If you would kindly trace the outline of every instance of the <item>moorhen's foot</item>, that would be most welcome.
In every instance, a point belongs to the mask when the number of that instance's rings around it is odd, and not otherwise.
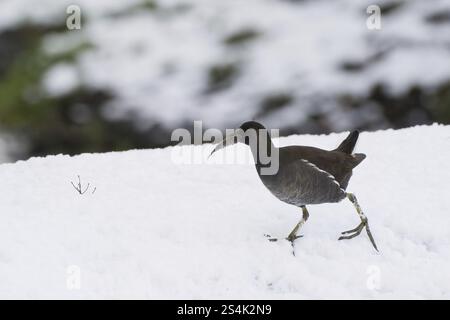
[[[287,240],[293,244],[295,240],[297,240],[299,238],[303,237],[303,235],[290,235],[285,239]]]
[[[303,237],[303,235],[298,235],[298,237],[295,233],[291,233],[286,239],[287,240],[291,243],[292,251],[292,255],[295,256],[295,250],[294,243],[296,239]]]
[[[354,233],[359,231],[360,232],[364,226],[364,224],[362,221],[356,228],[349,230],[341,232],[341,234],[345,234]],[[345,240],[345,237],[344,238]]]
[[[342,236],[337,240],[344,240],[351,239],[359,235],[364,228],[365,228],[369,238],[372,244],[376,251],[378,251],[375,241],[371,233],[367,220],[363,220],[357,227],[353,229],[342,232],[343,236]],[[344,234],[350,234],[345,236],[344,235]]]

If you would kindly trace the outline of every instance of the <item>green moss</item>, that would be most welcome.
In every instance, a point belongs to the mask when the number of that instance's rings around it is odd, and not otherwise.
[[[432,94],[429,105],[431,111],[433,115],[434,120],[438,122],[446,124],[450,124],[450,81],[445,83],[441,86]]]
[[[425,17],[425,21],[429,23],[436,24],[441,24],[450,23],[450,10],[443,10],[445,11],[440,10],[430,14]]]
[[[381,4],[380,5],[380,10],[382,15],[388,15],[395,12],[403,6],[405,2],[403,1],[390,1],[392,2],[388,2]]]
[[[248,29],[243,29],[228,36],[224,39],[224,43],[227,45],[234,46],[243,44],[253,40],[259,36],[260,36],[260,32],[250,28],[246,28]]]
[[[0,127],[5,131],[21,137],[29,147],[26,154],[20,155],[21,158],[59,153],[65,153],[74,154],[84,152],[96,152],[116,150],[122,150],[129,148],[147,147],[151,144],[145,132],[140,132],[134,128],[134,121],[130,119],[117,121],[110,121],[104,118],[103,105],[113,97],[105,91],[94,90],[81,87],[63,96],[57,97],[49,97],[42,91],[41,86],[43,75],[57,63],[66,62],[73,62],[80,52],[92,48],[88,43],[84,43],[63,52],[53,55],[48,55],[43,52],[42,47],[43,38],[47,34],[48,28],[26,26],[18,29],[11,33],[21,44],[15,46],[14,58],[6,67],[0,77]],[[89,115],[82,124],[77,119],[76,109],[82,105]]]
[[[234,63],[223,63],[225,64],[220,64],[212,66],[208,71],[208,87],[207,91],[208,93],[219,91],[231,87],[239,72],[239,67]]]
[[[363,62],[355,61],[345,61],[341,63],[340,68],[342,70],[346,72],[352,72],[350,73],[356,72],[360,72],[364,70],[366,67],[368,65]]]
[[[260,115],[265,115],[272,112],[276,111],[290,104],[295,100],[293,95],[287,92],[281,92],[279,93],[271,94],[267,96],[262,100],[261,104],[261,108]]]
[[[143,1],[135,5],[133,5],[125,9],[111,13],[109,16],[113,18],[121,18],[136,14],[142,12],[147,11],[154,12],[158,10],[159,10],[159,6],[156,0],[144,0]]]
[[[141,8],[147,10],[153,11],[159,8],[158,3],[154,0],[144,0],[142,4],[141,3]]]
[[[29,126],[49,118],[52,111],[53,101],[44,97],[40,89],[40,84],[43,74],[52,66],[59,62],[66,61],[72,61],[80,51],[84,50],[90,46],[87,44],[83,44],[73,49],[54,56],[48,56],[42,52],[40,41],[33,41],[28,48],[18,55],[18,56],[5,73],[0,84],[0,124],[5,127]]]

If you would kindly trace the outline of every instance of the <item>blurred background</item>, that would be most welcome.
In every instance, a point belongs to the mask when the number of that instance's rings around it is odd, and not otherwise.
[[[203,128],[233,128],[250,119],[258,120],[271,128],[279,128],[281,135],[296,133],[320,134],[358,129],[370,131],[389,128],[401,128],[421,124],[450,123],[450,1],[347,0],[79,0],[0,0],[0,163],[37,156],[62,153],[100,152],[168,146],[172,129],[184,127],[192,130],[194,120],[203,120]],[[381,30],[368,30],[366,8],[373,3],[381,7]],[[75,3],[81,10],[81,30],[68,30],[66,8]]]

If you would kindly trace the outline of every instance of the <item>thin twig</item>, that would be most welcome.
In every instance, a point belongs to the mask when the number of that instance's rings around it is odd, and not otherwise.
[[[77,187],[71,180],[71,183],[74,188],[80,195],[84,195],[89,189],[90,188],[90,184],[89,182],[84,190],[83,189],[81,181],[81,178],[79,174],[78,177],[78,183]],[[92,194],[95,193],[96,189],[96,187],[95,187],[92,193]]]

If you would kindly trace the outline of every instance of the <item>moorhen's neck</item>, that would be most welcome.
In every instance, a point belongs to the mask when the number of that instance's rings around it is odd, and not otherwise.
[[[263,130],[261,129],[257,131],[256,138],[256,144],[254,140],[250,142],[246,139],[246,144],[250,147],[254,160],[256,167],[259,173],[261,168],[267,167],[271,166],[272,157],[277,155],[277,149],[272,142],[269,132],[265,129]]]

